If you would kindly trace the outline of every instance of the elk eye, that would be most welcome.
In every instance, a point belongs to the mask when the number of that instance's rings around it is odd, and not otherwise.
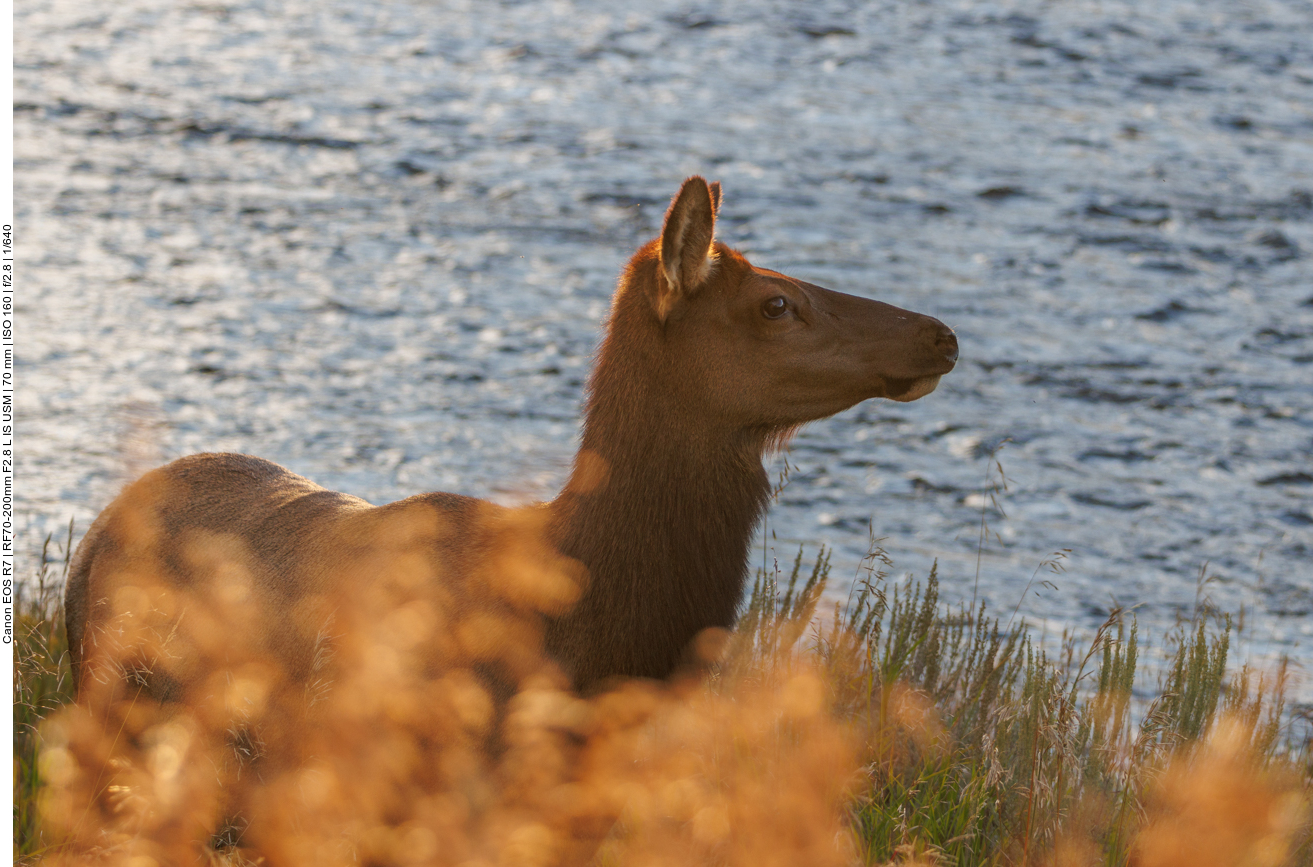
[[[761,309],[763,316],[769,319],[777,319],[783,316],[788,310],[788,302],[783,296],[776,296],[764,302]]]

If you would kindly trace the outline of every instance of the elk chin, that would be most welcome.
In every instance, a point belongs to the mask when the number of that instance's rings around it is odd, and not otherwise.
[[[890,399],[899,402],[911,402],[927,395],[934,391],[941,377],[940,374],[912,379],[888,380],[886,396]]]

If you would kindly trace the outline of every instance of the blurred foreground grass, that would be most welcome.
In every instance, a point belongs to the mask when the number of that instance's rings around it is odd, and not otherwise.
[[[1230,618],[1203,610],[1164,639],[1156,688],[1134,622],[1115,611],[1083,651],[1067,641],[1055,657],[1030,639],[1023,625],[1004,627],[983,608],[952,611],[939,600],[937,576],[893,583],[887,559],[877,549],[847,602],[821,606],[830,568],[826,553],[804,568],[801,550],[789,574],[759,574],[737,631],[715,645],[709,677],[667,689],[628,687],[591,701],[593,722],[571,750],[531,746],[554,771],[536,784],[586,801],[584,780],[603,779],[596,791],[622,792],[624,805],[587,814],[606,818],[593,846],[570,849],[551,836],[553,805],[517,794],[515,840],[500,849],[502,863],[677,864],[861,864],[1254,865],[1313,864],[1310,811],[1313,764],[1307,733],[1293,733],[1284,714],[1285,672],[1228,667]],[[47,541],[39,572],[19,586],[15,644],[14,855],[16,859],[145,864],[131,847],[89,853],[72,845],[40,777],[69,777],[65,747],[43,750],[44,721],[72,699],[60,593],[72,532],[62,546]],[[345,860],[367,863],[463,863],[423,834],[414,816],[389,821],[406,832],[404,845],[354,837]],[[292,848],[248,851],[229,830],[213,833],[204,855],[216,864],[315,862]],[[511,742],[526,708],[565,700],[547,687],[512,701],[507,723]],[[89,793],[93,800],[112,788],[99,771]],[[834,725],[808,724],[814,703]],[[527,744],[552,729],[525,724]],[[588,767],[575,773],[560,770],[564,756]],[[467,812],[427,822],[469,824]],[[487,785],[516,788],[502,770]],[[54,739],[67,746],[71,722]]]

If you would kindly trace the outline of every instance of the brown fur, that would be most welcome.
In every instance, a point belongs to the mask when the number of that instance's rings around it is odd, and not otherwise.
[[[696,176],[687,180],[672,204],[660,237],[638,250],[623,272],[589,388],[581,448],[565,491],[525,520],[481,500],[435,492],[379,507],[323,488],[265,460],[234,454],[193,455],[151,472],[125,490],[97,519],[76,553],[66,594],[67,624],[75,681],[81,687],[122,591],[138,574],[164,575],[169,586],[194,592],[217,579],[207,552],[217,545],[235,554],[261,616],[254,640],[294,680],[306,680],[314,666],[315,637],[326,619],[316,600],[371,593],[379,579],[415,564],[434,594],[458,612],[496,599],[546,615],[545,647],[580,689],[592,689],[614,676],[668,677],[690,642],[703,628],[731,626],[743,590],[749,542],[766,506],[769,488],[760,457],[800,425],[873,397],[908,400],[923,396],[954,366],[958,347],[951,331],[930,317],[828,290],[752,266],[742,255],[712,239],[721,189]],[[494,587],[485,566],[524,534],[541,536],[547,555],[570,580],[536,579],[519,588]],[[205,674],[182,666],[151,684],[160,699]],[[763,312],[771,298],[786,298],[788,311],[776,319]],[[500,658],[501,672],[514,682],[514,662]]]

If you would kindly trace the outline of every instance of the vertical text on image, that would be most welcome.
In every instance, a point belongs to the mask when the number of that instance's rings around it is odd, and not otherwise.
[[[0,225],[0,351],[3,355],[3,363],[0,367],[0,604],[3,610],[3,644],[12,646],[14,622],[14,558],[15,536],[14,497],[14,375],[15,361],[14,338],[14,236],[12,224]]]

